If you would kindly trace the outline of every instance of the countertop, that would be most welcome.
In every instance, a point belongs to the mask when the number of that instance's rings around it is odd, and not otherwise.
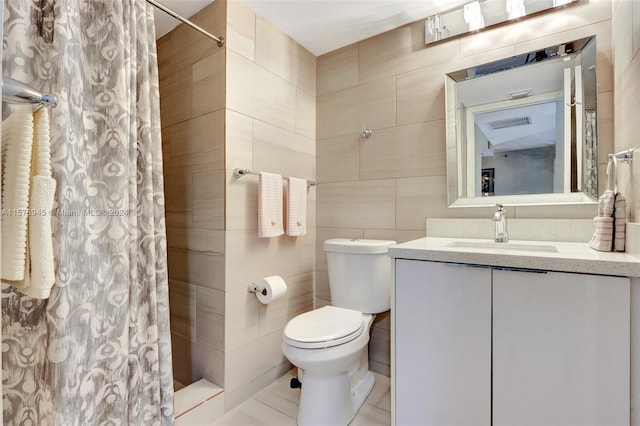
[[[516,240],[505,243],[496,243],[488,239],[446,238],[425,237],[420,239],[396,245],[389,248],[389,257],[396,259],[407,259],[496,266],[504,267],[593,274],[634,277],[640,277],[640,258],[625,253],[601,252],[591,249],[587,243],[533,241]],[[516,250],[505,249],[511,246],[520,249]],[[548,251],[553,247],[557,248],[557,252]]]

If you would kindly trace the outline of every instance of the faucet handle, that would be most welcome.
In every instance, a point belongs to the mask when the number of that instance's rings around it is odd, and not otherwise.
[[[499,204],[496,204],[497,209],[493,214],[492,220],[496,222],[501,221],[506,221],[507,211],[505,210],[503,205],[498,203]]]
[[[495,227],[494,232],[495,242],[505,243],[508,242],[507,221],[507,212],[504,208],[502,204],[496,204],[497,210],[493,214],[492,220],[495,222]]]

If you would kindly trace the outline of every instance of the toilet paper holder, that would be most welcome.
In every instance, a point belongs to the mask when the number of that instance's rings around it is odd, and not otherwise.
[[[264,295],[268,294],[265,288],[265,287],[257,285],[254,283],[249,283],[248,286],[248,292],[251,293],[260,293]]]

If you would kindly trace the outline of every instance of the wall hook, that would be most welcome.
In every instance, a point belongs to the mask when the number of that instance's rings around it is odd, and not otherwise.
[[[363,128],[360,134],[361,138],[368,138],[372,136],[372,130],[367,128],[363,126]]]

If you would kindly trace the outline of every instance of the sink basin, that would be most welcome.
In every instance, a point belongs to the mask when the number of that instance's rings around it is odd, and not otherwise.
[[[558,253],[557,247],[550,245],[527,244],[509,243],[483,242],[471,241],[456,241],[447,244],[447,247],[460,248],[471,248],[486,249],[510,251],[530,251],[537,252]]]

